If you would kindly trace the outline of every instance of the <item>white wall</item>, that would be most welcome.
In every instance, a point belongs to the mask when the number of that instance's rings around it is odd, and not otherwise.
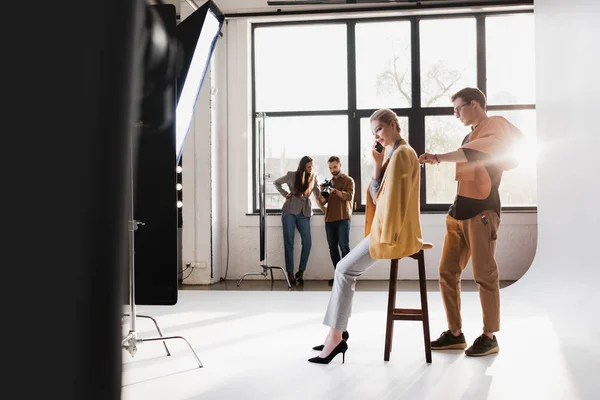
[[[184,271],[181,276],[186,284],[211,284],[211,270],[215,253],[213,249],[221,245],[221,225],[218,221],[226,220],[219,199],[222,185],[218,178],[218,166],[221,159],[220,151],[224,146],[215,146],[215,131],[226,131],[218,126],[216,115],[220,98],[215,87],[216,78],[220,77],[217,69],[211,69],[206,76],[199,94],[193,120],[185,142],[182,157],[183,217],[181,257]],[[181,21],[194,11],[187,2],[181,2]],[[224,63],[224,60],[219,60],[216,53],[212,63]],[[222,47],[220,43],[222,39],[218,39],[217,47]],[[187,264],[194,268],[185,270]]]
[[[591,389],[598,383],[588,381],[593,374],[597,375],[600,368],[600,349],[597,342],[600,337],[600,296],[598,286],[600,279],[600,263],[598,253],[600,242],[600,163],[598,153],[600,146],[600,131],[598,124],[600,81],[600,59],[597,40],[600,36],[600,2],[593,0],[537,0],[535,4],[536,26],[536,70],[538,142],[542,144],[542,153],[538,160],[539,236],[538,250],[532,267],[521,280],[503,291],[503,296],[514,296],[544,312],[552,322],[552,327],[559,338],[560,348],[551,350],[560,352],[569,366],[569,372],[579,391],[568,398],[595,399],[600,395]],[[539,335],[554,334],[540,329]]]
[[[224,38],[219,40],[214,58],[218,75],[214,81],[205,82],[197,108],[194,129],[189,135],[194,137],[194,145],[186,143],[184,161],[196,158],[195,166],[184,165],[184,216],[183,261],[202,266],[207,261],[207,269],[197,268],[184,283],[193,284],[216,282],[220,278],[237,279],[247,272],[261,270],[259,263],[259,238],[258,215],[249,215],[248,200],[251,190],[251,145],[250,62],[249,58],[250,24],[248,19],[235,19],[228,22],[224,30]],[[535,255],[537,239],[537,213],[506,213],[502,215],[497,254],[502,280],[517,280],[527,271]],[[326,240],[323,216],[314,216],[311,221],[313,244],[305,279],[331,279],[333,272]],[[427,277],[437,280],[437,271],[445,230],[445,214],[423,214],[422,219],[424,239],[433,243],[434,248],[426,253]],[[282,233],[280,216],[270,216],[267,229],[268,265],[284,266]],[[211,173],[206,172],[210,142],[210,128],[207,117],[211,87],[217,90],[212,106],[216,108],[217,139],[213,146],[212,164],[214,179],[210,179]],[[387,262],[380,262],[364,274],[360,279],[389,279],[389,267]],[[352,220],[351,233],[351,247],[360,241],[364,231],[364,215],[355,214]],[[401,261],[400,279],[418,279],[415,262],[409,259]],[[234,1],[217,3],[225,12],[233,12]],[[296,235],[295,268],[299,268],[300,238]],[[473,279],[470,264],[463,275],[463,279]],[[203,205],[210,200],[211,193],[215,197],[211,207]],[[212,258],[206,249],[212,239]],[[211,258],[215,277],[210,278]],[[210,194],[206,188],[216,185]],[[276,279],[283,279],[282,274],[276,274]],[[249,277],[245,279],[265,279],[261,277]],[[245,12],[250,2],[244,2]],[[182,17],[186,8],[182,2]],[[210,227],[211,213],[214,227]],[[194,235],[193,241],[186,235]]]

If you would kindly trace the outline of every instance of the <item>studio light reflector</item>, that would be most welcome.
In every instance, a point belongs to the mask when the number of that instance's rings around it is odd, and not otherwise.
[[[193,116],[196,101],[206,74],[215,45],[224,21],[224,15],[212,1],[208,1],[177,26],[176,33],[184,55],[182,68],[177,83],[176,133],[176,148],[177,163],[179,161],[183,147]]]

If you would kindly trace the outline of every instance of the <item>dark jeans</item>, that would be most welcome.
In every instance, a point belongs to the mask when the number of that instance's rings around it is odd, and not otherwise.
[[[350,222],[349,218],[344,220],[334,221],[325,223],[327,239],[329,247],[330,255],[332,261],[335,269],[338,262],[350,252],[349,240],[350,226]],[[341,250],[341,258],[340,255],[340,248]]]
[[[282,220],[284,243],[284,250],[286,271],[293,273],[294,269],[293,257],[293,253],[295,230],[296,227],[301,235],[302,243],[302,248],[301,252],[299,270],[303,272],[306,268],[312,244],[310,226],[310,218],[301,213],[297,214],[288,214],[282,215]]]

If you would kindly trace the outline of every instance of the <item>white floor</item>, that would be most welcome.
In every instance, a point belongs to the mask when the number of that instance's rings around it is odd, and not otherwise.
[[[565,357],[551,320],[525,307],[519,299],[502,299],[502,330],[497,335],[501,347],[498,355],[480,358],[469,358],[459,351],[433,353],[432,365],[425,362],[421,322],[398,321],[395,326],[393,351],[389,362],[383,361],[387,293],[356,291],[345,365],[340,355],[327,366],[308,363],[307,359],[317,354],[310,348],[322,342],[327,331],[321,322],[330,292],[230,291],[180,291],[179,304],[171,307],[139,306],[136,313],[155,316],[165,336],[180,335],[185,337],[195,349],[204,367],[199,369],[186,343],[179,340],[167,341],[173,356],[167,357],[161,342],[143,342],[134,357],[123,350],[123,400],[228,399],[487,399],[600,399],[599,372],[595,370],[586,371],[587,377],[571,375],[570,357]],[[463,328],[469,344],[480,334],[481,322],[478,293],[463,293]],[[429,295],[431,334],[435,338],[446,328],[440,293],[431,291]],[[419,307],[419,292],[398,292],[397,307]],[[141,337],[157,336],[151,320],[137,319],[137,330]],[[598,397],[589,397],[596,391]]]

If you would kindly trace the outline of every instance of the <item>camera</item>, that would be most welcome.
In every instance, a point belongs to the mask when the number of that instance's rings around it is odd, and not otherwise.
[[[330,193],[330,189],[333,188],[333,182],[332,182],[329,180],[325,179],[322,185],[324,188],[321,194],[322,194],[323,197],[327,199],[329,197]]]

